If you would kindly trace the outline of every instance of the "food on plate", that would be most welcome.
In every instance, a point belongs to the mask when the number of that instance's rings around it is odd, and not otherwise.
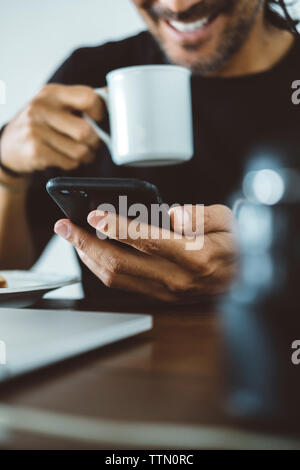
[[[0,275],[0,288],[5,288],[7,287],[7,283],[5,279]]]

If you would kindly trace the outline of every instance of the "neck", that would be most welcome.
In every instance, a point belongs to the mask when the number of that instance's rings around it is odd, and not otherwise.
[[[294,36],[289,31],[278,29],[265,21],[264,11],[261,11],[246,41],[243,45],[230,61],[225,66],[211,74],[212,76],[230,77],[246,75],[258,73],[268,70],[278,63],[287,53],[291,47],[294,41]]]

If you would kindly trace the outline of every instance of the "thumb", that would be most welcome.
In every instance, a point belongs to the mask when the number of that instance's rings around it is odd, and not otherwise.
[[[77,226],[67,219],[62,219],[55,223],[54,232],[62,238],[66,240],[70,243],[77,249],[83,252],[87,252],[90,250],[91,242],[94,241],[94,236],[86,231],[82,228]]]

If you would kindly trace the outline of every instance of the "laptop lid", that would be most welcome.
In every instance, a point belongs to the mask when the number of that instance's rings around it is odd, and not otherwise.
[[[0,310],[0,382],[16,376],[97,348],[146,331],[152,328],[152,317],[148,315],[70,311],[62,310],[14,309],[4,308]]]

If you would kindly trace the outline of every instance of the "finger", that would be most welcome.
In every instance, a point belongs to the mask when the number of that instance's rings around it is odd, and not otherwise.
[[[229,232],[233,231],[235,225],[233,212],[228,207],[221,205],[206,206],[200,205],[184,205],[171,209],[169,213],[173,230],[184,235],[193,235],[220,231],[224,232],[228,231]]]
[[[88,223],[97,230],[110,238],[114,239],[131,246],[144,253],[161,256],[169,259],[174,262],[181,257],[184,249],[185,243],[182,236],[175,235],[173,231],[153,226],[111,213],[105,213],[101,211],[92,211],[88,217]],[[176,236],[181,239],[175,239]]]
[[[237,239],[234,233],[227,232],[212,232],[207,234],[205,238],[207,248],[211,250],[211,260],[224,260],[228,262],[236,262],[239,258],[239,248]]]
[[[222,205],[214,205],[210,206],[205,206],[204,211],[204,227],[205,233],[216,232],[233,232],[235,229],[235,220],[233,212],[226,206]]]
[[[229,263],[221,263],[215,271],[214,275],[208,280],[204,283],[203,290],[205,293],[212,294],[216,294],[225,293],[232,284],[237,277],[239,272],[239,266],[235,263],[227,264]]]
[[[89,224],[101,233],[108,237],[119,241],[149,255],[168,260],[172,263],[172,266],[177,265],[188,272],[197,274],[200,276],[209,276],[213,271],[213,266],[210,261],[214,259],[216,250],[213,241],[209,239],[209,235],[201,236],[195,236],[187,238],[180,234],[153,226],[151,226],[110,213],[106,213],[99,211],[94,211],[89,214],[88,219]],[[222,239],[220,242],[219,251],[221,255],[227,252],[226,242]],[[222,237],[228,233],[222,233]]]
[[[68,136],[76,141],[80,142],[85,143],[93,149],[97,149],[99,147],[100,143],[99,137],[97,135],[90,125],[82,118],[76,116],[70,112],[52,107],[48,107],[46,108],[42,108],[40,113],[43,121],[47,124],[53,129],[59,132]]]
[[[120,261],[117,255],[121,253],[117,248],[107,241],[98,239],[81,228],[76,226],[67,220],[61,220],[56,223],[55,228],[56,233],[69,241],[76,248],[79,255],[82,260],[96,276],[98,276],[108,287],[121,288],[119,289],[129,290],[151,296],[163,300],[170,301],[176,297],[171,293],[158,282],[141,278],[136,276],[131,276],[127,274],[123,274],[119,272]],[[117,259],[117,265],[115,262]]]
[[[99,121],[105,116],[105,106],[102,100],[96,92],[91,87],[79,85],[71,86],[67,86],[55,84],[50,84],[41,91],[39,96],[44,99],[68,108],[80,111],[85,112],[94,120]]]
[[[215,260],[211,263],[210,274],[205,277],[200,276],[197,282],[193,282],[189,279],[182,279],[178,278],[174,275],[174,269],[168,271],[173,274],[169,278],[171,282],[160,282],[153,279],[146,279],[139,275],[139,266],[137,262],[139,258],[113,245],[108,240],[99,240],[81,228],[74,225],[69,220],[60,220],[55,226],[55,232],[72,243],[77,250],[82,260],[107,286],[143,293],[146,295],[151,294],[152,297],[163,299],[171,301],[183,297],[196,297],[204,294],[221,292],[227,285],[227,279],[229,271],[227,260]],[[160,272],[162,264],[156,266],[157,272]],[[131,268],[134,275],[128,274]],[[177,278],[177,285],[172,279]],[[152,260],[149,256],[148,264]],[[126,255],[131,256],[128,260]],[[143,254],[142,258],[147,258]]]
[[[109,288],[119,289],[124,291],[138,293],[161,301],[170,302],[176,301],[176,297],[163,286],[157,282],[150,280],[146,280],[139,277],[122,274],[114,273],[105,268],[94,259],[88,257],[84,252],[77,250],[79,256],[84,264]]]
[[[220,294],[225,293],[237,272],[234,266],[226,267],[221,267],[217,270],[213,279],[203,279],[193,286],[195,287],[185,288],[183,284],[180,288],[172,290],[164,284],[150,279],[145,279],[137,276],[121,274],[111,271],[103,266],[96,260],[88,257],[86,253],[79,250],[77,252],[82,261],[107,287],[142,294],[162,301],[173,302],[182,300],[189,301],[200,298],[204,295]]]
[[[60,168],[64,170],[72,170],[76,169],[79,165],[78,161],[70,158],[58,151],[53,149],[46,144],[42,141],[38,141],[29,144],[28,149],[28,154],[30,154],[31,158],[35,160],[35,168],[40,171],[46,168],[51,167],[55,167]]]
[[[72,159],[77,160],[82,163],[90,163],[93,159],[94,153],[88,145],[81,143],[75,141],[67,136],[56,132],[48,126],[44,126],[40,128],[39,133],[44,142],[50,147],[55,150],[59,152]]]
[[[185,285],[190,281],[189,274],[185,270],[168,260],[158,257],[149,256],[137,251],[130,252],[121,246],[113,245],[106,240],[100,240],[93,235],[78,227],[67,220],[61,220],[55,226],[55,232],[67,239],[74,247],[86,254],[88,258],[96,260],[104,268],[116,274],[128,274],[133,276],[156,281],[175,291],[183,285]],[[61,227],[61,225],[67,225],[67,227]],[[172,276],[169,275],[172,271]]]

